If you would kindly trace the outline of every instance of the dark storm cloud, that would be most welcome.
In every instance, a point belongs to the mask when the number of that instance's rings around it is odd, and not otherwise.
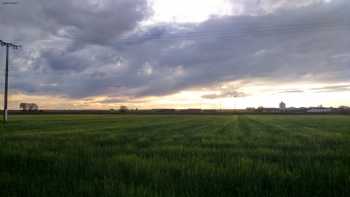
[[[246,79],[258,79],[274,81],[280,83],[298,80],[318,81],[327,80],[347,80],[349,62],[332,57],[347,52],[350,40],[347,35],[350,31],[346,24],[349,17],[349,3],[339,1],[332,4],[322,4],[290,10],[279,11],[273,14],[260,16],[238,16],[213,18],[188,30],[190,26],[186,26],[186,33],[178,32],[175,36],[171,33],[163,33],[159,40],[153,39],[125,50],[125,55],[132,59],[134,65],[139,65],[147,61],[151,62],[154,71],[152,79],[147,80],[149,87],[141,94],[158,94],[171,93],[186,88],[195,86],[206,85],[217,82]],[[182,66],[182,75],[174,76],[170,70]],[[179,29],[175,25],[174,29]]]
[[[147,1],[143,0],[106,0],[102,1],[86,0],[55,0],[51,1],[37,0],[28,0],[24,1],[20,1],[18,5],[12,6],[2,6],[0,14],[0,23],[11,30],[12,35],[4,35],[11,40],[17,39],[19,40],[36,39],[40,40],[39,35],[31,35],[31,33],[36,34],[41,33],[41,36],[58,36],[67,38],[77,43],[86,44],[106,44],[117,38],[121,35],[129,31],[134,29],[137,25],[151,14]],[[16,31],[22,32],[18,35]]]
[[[257,15],[270,13],[276,10],[281,9],[286,9],[302,7],[314,4],[320,4],[326,2],[325,0],[292,0],[294,1],[288,0],[229,0],[232,2],[233,10],[233,11],[241,13],[244,13],[252,15]]]
[[[137,97],[165,95],[189,88],[208,86],[214,83],[239,80],[266,80],[280,83],[298,80],[319,81],[343,81],[348,79],[350,56],[347,55],[350,44],[349,30],[350,3],[340,0],[325,4],[318,3],[313,5],[275,11],[269,14],[214,17],[200,24],[156,24],[145,28],[138,25],[152,13],[144,0],[100,1],[107,3],[99,5],[83,0],[67,1],[38,1],[30,0],[17,7],[17,15],[9,11],[0,12],[0,25],[7,28],[1,28],[0,32],[6,40],[15,40],[23,43],[24,47],[16,56],[15,64],[11,72],[12,87],[17,90],[38,94],[60,95],[79,98],[101,95],[107,95],[114,98],[125,97]],[[236,96],[232,93],[215,96]]]

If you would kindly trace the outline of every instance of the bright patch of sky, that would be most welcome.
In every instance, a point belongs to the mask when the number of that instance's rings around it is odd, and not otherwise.
[[[151,0],[152,8],[153,6],[154,13],[153,17],[149,20],[150,23],[169,22],[174,22],[178,23],[187,22],[201,22],[206,20],[212,16],[219,16],[228,15],[232,12],[232,7],[231,3],[227,0]]]
[[[297,0],[293,1],[279,0],[149,0],[153,9],[154,15],[145,24],[152,24],[165,22],[168,23],[199,23],[205,21],[213,16],[238,15],[245,14],[249,14],[253,15],[265,13],[270,13],[282,7],[298,7],[307,6],[311,4],[330,3],[334,0]]]

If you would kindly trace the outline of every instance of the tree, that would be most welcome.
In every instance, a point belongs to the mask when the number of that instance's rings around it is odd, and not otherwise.
[[[22,109],[22,111],[38,111],[39,109],[38,105],[34,103],[20,103],[20,109]]]
[[[128,112],[128,107],[126,106],[120,106],[120,110],[118,110],[122,113]]]

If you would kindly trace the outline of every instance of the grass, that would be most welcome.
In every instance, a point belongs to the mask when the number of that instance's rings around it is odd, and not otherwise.
[[[177,116],[87,115],[58,115],[38,116],[13,116],[8,124],[0,127],[0,196],[50,197],[63,196],[67,197],[90,196],[153,196],[181,197],[246,196],[293,196],[298,197],[329,196],[344,197],[350,195],[350,116],[266,116],[243,115],[221,116]]]

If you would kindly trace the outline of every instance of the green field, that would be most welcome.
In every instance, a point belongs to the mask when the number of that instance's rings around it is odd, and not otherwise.
[[[147,116],[137,115],[39,115],[35,116],[13,116],[8,124],[0,127],[0,197],[12,196],[34,197],[123,196],[175,197],[254,196],[264,197],[273,196],[317,197],[324,196],[344,197],[350,195],[350,116],[307,116],[297,115],[293,116],[251,115],[214,116],[176,115],[163,116],[151,115]]]

